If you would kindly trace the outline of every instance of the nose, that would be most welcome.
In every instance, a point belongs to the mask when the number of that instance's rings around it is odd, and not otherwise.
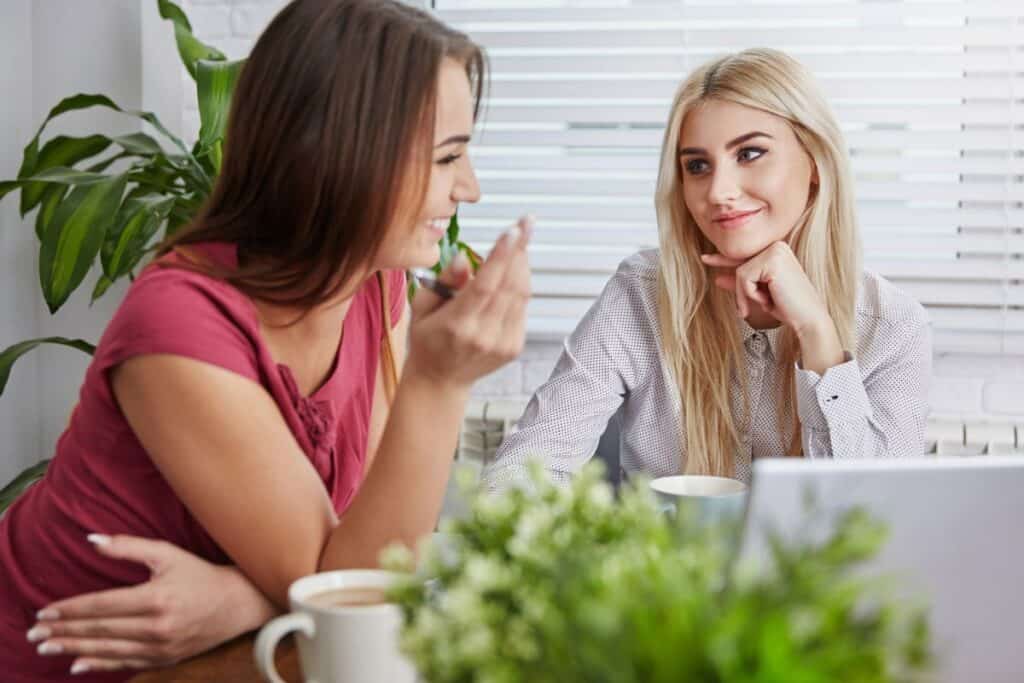
[[[480,190],[478,181],[474,169],[466,154],[465,160],[465,164],[460,166],[457,170],[454,187],[453,185],[451,196],[454,201],[460,202],[476,203],[480,197]]]
[[[723,164],[716,166],[708,186],[708,201],[713,204],[718,205],[733,203],[741,195],[737,176],[733,169],[729,168],[729,164]]]

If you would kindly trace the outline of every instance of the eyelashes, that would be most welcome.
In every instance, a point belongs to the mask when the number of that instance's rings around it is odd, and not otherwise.
[[[460,154],[450,154],[440,159],[435,162],[441,165],[448,165],[453,163],[463,156]]]
[[[736,156],[738,162],[742,164],[752,163],[766,154],[768,150],[764,148],[751,146],[740,149]],[[694,158],[684,162],[683,167],[688,174],[697,176],[702,175],[710,169],[710,165],[707,160],[700,158]]]

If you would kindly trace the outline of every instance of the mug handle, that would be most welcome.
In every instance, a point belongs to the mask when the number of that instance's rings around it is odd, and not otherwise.
[[[309,638],[315,637],[315,625],[313,620],[308,614],[300,613],[292,613],[275,618],[267,623],[259,632],[254,649],[255,664],[263,677],[272,683],[285,683],[276,670],[274,659],[274,654],[279,641],[285,636],[294,631],[299,631]]]

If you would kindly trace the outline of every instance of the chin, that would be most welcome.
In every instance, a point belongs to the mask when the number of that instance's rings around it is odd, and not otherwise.
[[[440,260],[440,249],[438,245],[431,245],[417,248],[407,248],[399,254],[379,259],[377,267],[386,270],[408,270],[414,268],[430,268]]]
[[[724,240],[718,240],[715,245],[719,253],[729,258],[740,260],[748,260],[763,251],[770,244],[759,240],[735,239],[726,239]]]
[[[434,266],[440,259],[440,247],[436,244],[412,250],[407,255],[405,268],[428,268]]]

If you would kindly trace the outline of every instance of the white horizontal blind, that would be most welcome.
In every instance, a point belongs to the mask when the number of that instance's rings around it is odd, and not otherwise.
[[[653,194],[664,124],[675,88],[691,69],[717,55],[759,45],[787,50],[812,69],[829,98],[846,134],[855,173],[866,264],[914,295],[931,310],[937,350],[1024,354],[1024,3],[1020,0],[969,1],[851,0],[641,1],[597,5],[555,0],[435,0],[439,17],[472,36],[488,49],[492,65],[491,95],[474,155],[485,200],[459,210],[469,240],[487,246],[518,213],[533,212],[540,218],[532,253],[535,297],[530,310],[531,331],[564,334],[574,326],[623,256],[657,243]]]

